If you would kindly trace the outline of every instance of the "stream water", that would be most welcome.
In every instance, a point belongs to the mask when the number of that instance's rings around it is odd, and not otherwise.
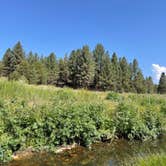
[[[67,151],[66,151],[61,154],[56,154],[58,155],[48,153],[38,154],[34,154],[33,157],[17,161],[13,161],[8,165],[11,166],[117,166],[122,165],[125,163],[130,163],[134,160],[133,159],[139,156],[144,156],[149,154],[164,152],[166,152],[166,135],[156,140],[143,142],[137,141],[133,141],[131,142],[123,139],[114,141],[113,143],[97,143],[93,145],[91,149],[89,149],[82,147],[78,147],[74,149]]]

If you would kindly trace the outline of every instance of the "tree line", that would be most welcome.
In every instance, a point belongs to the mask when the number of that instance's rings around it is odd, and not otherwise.
[[[31,52],[27,54],[24,51],[21,43],[19,42],[11,49],[7,49],[0,64],[0,75],[6,77],[10,80],[23,80],[31,84],[45,84],[58,86],[62,87],[67,86],[75,88],[84,88],[98,90],[109,90],[117,92],[123,92],[146,93],[153,93],[158,91],[162,94],[163,89],[154,85],[151,76],[145,78],[139,66],[138,62],[135,58],[130,64],[125,57],[118,57],[116,53],[110,56],[109,52],[105,50],[104,46],[98,43],[93,51],[90,50],[89,46],[86,45],[79,49],[73,50],[69,55],[65,55],[63,58],[57,59],[55,53],[51,53],[47,56],[40,56],[36,53]],[[164,78],[165,80],[165,73]]]

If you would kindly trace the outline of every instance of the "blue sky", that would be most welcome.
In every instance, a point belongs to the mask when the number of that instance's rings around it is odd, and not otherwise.
[[[82,47],[82,45],[87,44],[93,49],[97,43],[102,43],[111,54],[115,51],[120,56],[126,56],[130,62],[133,58],[137,58],[142,69],[145,75],[153,75],[152,68],[152,63],[164,67],[165,71],[166,61],[166,0],[69,0],[0,0],[0,59],[8,47],[12,47],[19,40],[21,41],[26,52],[33,51],[43,55],[48,55],[50,52],[54,51],[58,57],[64,56],[65,53],[70,53],[71,50],[77,48]]]

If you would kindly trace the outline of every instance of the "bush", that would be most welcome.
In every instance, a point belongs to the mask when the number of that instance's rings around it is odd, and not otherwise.
[[[9,75],[9,80],[19,80],[21,76],[19,72],[15,71]]]
[[[142,112],[136,107],[131,104],[122,103],[122,104],[119,105],[116,111],[113,119],[113,123],[116,128],[116,133],[118,136],[119,137],[123,137],[129,139],[138,139],[142,140],[146,139],[155,138],[161,133],[163,124],[161,123],[164,121],[161,117],[160,113],[158,113],[153,110],[149,110]]]
[[[105,102],[99,94],[83,90],[79,90],[74,91],[70,89],[59,89],[51,87],[45,89],[38,87],[25,85],[15,81],[9,82],[5,80],[0,82],[0,160],[7,161],[11,159],[11,155],[16,151],[23,150],[31,146],[35,150],[45,150],[54,151],[58,145],[77,143],[84,146],[88,146],[95,141],[107,140],[115,136],[122,137],[129,139],[138,139],[143,140],[151,138],[156,138],[162,131],[164,127],[165,113],[165,100],[160,98],[160,97],[155,100],[154,96],[152,101],[147,100],[143,102],[144,98],[140,95],[132,95],[132,97],[123,97],[119,94],[111,92],[107,96],[109,100]],[[128,102],[127,99],[131,99]],[[109,102],[110,100],[114,102]]]
[[[65,105],[61,105],[61,101],[58,106],[56,102],[52,105],[48,107],[39,106],[30,108],[25,101],[21,101],[16,99],[12,99],[9,103],[5,103],[0,109],[0,115],[1,119],[0,124],[0,145],[1,147],[0,152],[1,156],[0,160],[6,160],[10,159],[12,153],[16,151],[25,149],[31,146],[35,149],[55,150],[56,146],[60,145],[67,144],[77,143],[84,146],[89,146],[93,142],[100,139],[100,131],[104,125],[104,119],[102,115],[104,108],[103,103],[91,103],[87,104],[81,103],[76,103]]]
[[[114,102],[119,102],[123,100],[123,97],[121,96],[117,93],[113,92],[109,92],[106,97],[107,100],[116,101]]]

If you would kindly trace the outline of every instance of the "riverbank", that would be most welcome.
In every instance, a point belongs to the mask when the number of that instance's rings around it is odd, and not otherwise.
[[[25,158],[28,159],[29,157],[29,159],[33,157],[35,154],[35,153],[39,153],[39,152],[36,151],[31,147],[27,148],[26,150],[22,151],[15,152],[12,156],[12,160],[15,161],[20,160],[24,160]],[[56,154],[65,153],[63,152],[71,150],[77,147],[78,145],[74,143],[75,144],[63,146],[57,147],[54,153]],[[40,155],[41,154],[43,153],[44,154],[48,152],[45,151],[40,151]]]
[[[43,164],[46,166],[54,166],[59,165],[66,166],[71,165],[69,166],[83,165],[102,166],[106,166],[110,165],[110,163],[114,166],[121,166],[126,164],[127,166],[131,165],[135,166],[134,165],[138,166],[140,160],[148,158],[151,156],[157,155],[159,156],[166,153],[166,143],[165,141],[166,137],[164,136],[158,139],[154,140],[149,140],[144,142],[140,141],[128,141],[125,139],[117,139],[110,143],[109,142],[101,143],[96,143],[92,144],[90,149],[86,148],[87,147],[78,146],[75,148],[68,150],[67,150],[62,153],[57,153],[57,154],[46,152],[48,153],[35,153],[29,158],[26,157],[19,160],[17,160],[10,162],[8,166],[23,166],[21,165],[30,166],[39,166]]]

